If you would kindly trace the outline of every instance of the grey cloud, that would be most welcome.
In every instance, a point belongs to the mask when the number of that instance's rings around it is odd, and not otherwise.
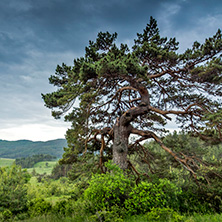
[[[188,0],[112,0],[108,1],[100,0],[40,0],[36,1],[30,0],[0,0],[0,102],[1,106],[0,127],[0,131],[5,128],[9,129],[11,125],[19,127],[22,123],[29,124],[35,123],[53,125],[53,119],[50,115],[50,111],[44,107],[43,101],[41,99],[41,93],[45,93],[54,90],[48,83],[48,77],[54,73],[57,64],[66,63],[72,66],[73,59],[84,54],[84,49],[89,40],[95,40],[96,36],[99,31],[118,32],[118,42],[123,42],[132,44],[137,32],[142,32],[145,26],[149,21],[150,15],[157,19],[162,34],[168,36],[176,36],[185,49],[191,42],[207,37],[216,31],[216,27],[220,28],[222,16],[221,12],[222,6],[222,2],[215,0],[208,1],[204,0],[198,0],[194,1]]]

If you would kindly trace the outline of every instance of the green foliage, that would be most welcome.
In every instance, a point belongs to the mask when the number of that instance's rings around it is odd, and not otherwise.
[[[95,212],[97,213],[89,217],[89,220],[93,222],[93,221],[96,222],[104,221],[105,222],[124,222],[124,220],[122,216],[125,213],[121,212],[121,208],[118,207],[120,206],[113,206],[109,209],[111,210],[104,209],[100,209],[102,210]],[[124,211],[123,208],[122,211]]]
[[[160,178],[159,183],[154,183],[142,182],[138,184],[138,186],[133,187],[130,193],[129,192],[129,197],[125,202],[126,209],[127,209],[130,214],[141,213],[145,213],[149,211],[153,208],[160,207],[171,207],[175,209],[179,208],[178,207],[178,197],[181,193],[182,191],[169,181],[165,179],[161,179]]]
[[[26,171],[22,171],[20,166],[13,165],[12,167],[8,168],[0,168],[0,212],[6,210],[6,209],[10,211],[14,214],[20,213],[26,210],[27,208],[27,188],[26,184],[30,178],[30,176]]]
[[[32,174],[33,172],[34,174],[34,176],[40,176],[40,175],[44,177],[44,176],[49,175],[47,176],[51,175],[51,173],[54,167],[58,162],[56,161],[42,161],[44,162],[39,162],[35,164],[33,168],[28,168],[27,171]],[[47,163],[47,167],[46,165]]]
[[[31,183],[27,185],[28,189],[28,194],[27,192],[28,198],[29,200],[42,198],[59,197],[66,196],[68,199],[74,192],[75,187],[76,189],[76,185],[71,183],[68,182],[70,181],[64,180],[61,178],[58,180],[54,180],[47,178],[44,179],[40,182],[37,181],[37,178],[32,178]]]
[[[2,218],[3,221],[7,221],[12,218],[13,214],[12,213],[9,209],[6,209],[1,213],[0,217],[0,221]]]
[[[221,212],[221,180],[214,177],[214,183],[209,187],[199,187],[191,181],[187,181],[175,184],[166,179],[161,179],[153,177],[149,177],[150,183],[143,178],[136,186],[133,178],[128,177],[119,167],[109,162],[105,164],[107,170],[106,174],[95,174],[91,179],[82,181],[78,180],[71,183],[65,178],[56,181],[45,177],[39,184],[34,176],[26,186],[27,190],[26,200],[28,200],[28,208],[18,212],[5,208],[0,213],[0,218],[4,221],[14,221],[31,217],[28,221],[93,221],[97,222],[104,221],[130,222],[155,221],[198,221],[197,219],[204,221],[202,218],[209,218],[206,216],[199,216],[194,213],[210,213]],[[216,215],[211,218],[216,218],[215,221],[219,221],[220,215]],[[195,215],[193,216],[182,217],[183,214]],[[29,179],[24,176],[26,183]]]
[[[51,211],[52,207],[52,205],[48,202],[41,198],[42,199],[34,199],[29,202],[28,209],[30,216],[33,217],[49,213]]]
[[[31,168],[37,163],[43,161],[50,161],[56,158],[55,156],[52,156],[48,154],[35,154],[37,155],[33,155],[29,157],[25,157],[21,158],[15,160],[15,164],[18,165],[19,165],[23,168]]]
[[[73,181],[78,180],[86,180],[90,178],[91,178],[92,175],[96,173],[99,173],[100,171],[98,168],[98,155],[88,153],[83,156],[78,158],[78,161],[76,161],[70,166],[71,168],[68,173],[68,178]],[[62,163],[63,161],[63,160],[59,162]]]
[[[12,159],[4,158],[0,158],[0,167],[2,167],[11,166],[14,162],[16,160]]]
[[[65,139],[56,139],[58,140],[54,140],[43,142],[35,142],[27,140],[12,141],[0,140],[0,148],[1,146],[0,153],[0,157],[7,158],[12,158],[14,159],[19,158],[26,157],[39,154],[48,154],[52,156],[56,156],[57,158],[61,158],[64,151],[63,150],[63,146],[64,148],[67,144],[67,143]]]
[[[53,207],[52,213],[53,212],[55,214],[61,215],[64,216],[66,215],[67,207],[68,203],[67,200],[62,200],[64,201],[60,201],[56,203]]]
[[[184,221],[184,217],[179,214],[175,211],[169,208],[153,208],[150,212],[146,214],[146,217],[147,221],[151,221],[166,222],[171,222],[169,221],[176,222],[180,222]]]
[[[182,152],[187,155],[192,155],[201,156],[205,153],[207,152],[207,147],[199,138],[193,137],[183,131],[178,133],[179,132],[175,131],[171,134],[168,134],[163,140],[164,144],[168,147],[170,147],[173,151],[178,152]]]
[[[207,215],[197,214],[196,213],[193,215],[185,218],[185,222],[218,222],[222,221],[222,214],[205,214]]]
[[[55,206],[53,207],[52,212],[57,215],[60,216],[72,217],[75,218],[75,221],[84,221],[84,218],[92,215],[91,208],[92,208],[91,203],[90,201],[80,198],[76,201],[71,200],[65,201],[57,202]],[[59,207],[59,211],[58,209]]]
[[[71,170],[72,166],[71,164],[58,164],[58,163],[53,167],[50,177],[57,180],[58,179],[62,177],[67,177],[69,171]]]
[[[113,206],[116,206],[123,207],[128,193],[131,186],[131,181],[125,176],[123,172],[118,166],[107,163],[106,166],[110,171],[110,173],[102,174],[97,174],[93,175],[91,179],[89,181],[89,187],[85,190],[84,194],[85,198],[92,202],[93,205],[96,210],[105,209],[109,209]]]
[[[204,187],[208,182],[213,183],[212,179],[217,175],[222,176],[222,172],[220,166],[221,159],[222,153],[222,148],[221,144],[213,145],[208,144],[196,137],[193,137],[188,134],[184,132],[174,132],[165,136],[162,140],[165,145],[173,151],[178,154],[182,154],[182,159],[188,158],[192,161],[191,168],[196,172],[199,183],[204,183]],[[147,173],[147,161],[150,165],[149,166],[150,171],[149,176],[153,178],[155,173],[155,177],[166,178],[177,184],[180,186],[186,182],[188,187],[192,179],[186,169],[179,162],[174,160],[174,158],[167,153],[156,143],[151,141],[151,142],[145,144],[145,158],[143,152],[140,153],[140,155],[131,155],[130,159],[134,165],[136,164],[137,169],[142,173]],[[207,183],[206,178],[208,181]]]

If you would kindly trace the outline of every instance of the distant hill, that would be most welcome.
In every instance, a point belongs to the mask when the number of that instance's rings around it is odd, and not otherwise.
[[[47,154],[61,158],[64,151],[63,152],[63,147],[67,147],[67,143],[65,139],[55,139],[57,140],[52,140],[44,142],[35,142],[28,140],[9,141],[5,140],[0,140],[0,157],[3,158],[14,158],[12,159],[18,158],[31,156],[35,154]]]

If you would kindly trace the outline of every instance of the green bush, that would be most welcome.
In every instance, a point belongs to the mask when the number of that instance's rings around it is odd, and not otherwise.
[[[74,217],[81,218],[86,215],[90,215],[93,214],[91,210],[92,209],[92,205],[90,201],[80,198],[76,201],[72,200],[73,199],[63,200],[61,201],[56,203],[53,207],[52,209],[52,213],[55,214],[59,216]]]
[[[39,199],[37,198],[30,201],[28,208],[29,213],[31,217],[33,217],[49,213],[51,211],[52,207],[51,203],[50,203],[46,201],[42,198]]]
[[[184,213],[193,214],[194,212],[199,213],[206,213],[210,210],[208,208],[208,204],[204,199],[203,201],[203,196],[202,196],[200,191],[197,190],[197,188],[193,187],[193,189],[189,188],[187,190],[183,190],[182,194],[179,197],[179,209],[181,213]],[[213,211],[213,208],[212,209]]]
[[[61,185],[59,184],[51,183],[48,187],[47,192],[49,197],[50,196],[59,196],[63,194],[62,190],[61,189]]]
[[[12,213],[9,209],[5,209],[2,213],[0,217],[0,220],[5,221],[7,221],[12,218],[13,214]]]
[[[222,214],[208,214],[204,215],[200,214],[192,214],[194,215],[185,218],[185,222],[221,222],[222,220]]]
[[[104,209],[101,210],[96,212],[94,215],[90,216],[89,215],[89,220],[92,222],[101,222],[99,221],[108,222],[124,222],[122,215],[124,213],[120,212],[121,209],[117,206],[112,206],[110,210]]]
[[[125,176],[122,170],[117,166],[107,162],[106,166],[110,171],[110,173],[102,174],[95,174],[89,181],[89,187],[85,190],[84,195],[85,199],[87,199],[92,202],[92,203],[94,210],[109,209],[113,206],[119,205],[118,206],[123,208],[125,200],[129,197],[128,196],[129,190],[131,186],[131,180],[126,177]]]
[[[215,180],[208,186],[199,186],[193,182],[188,183],[182,186],[182,188],[183,192],[179,195],[179,209],[182,214],[186,213],[191,214],[195,213],[194,212],[203,214],[212,213],[218,213],[222,212],[222,191],[221,189],[222,185],[221,178],[219,181]]]
[[[177,208],[178,206],[178,200],[177,196],[181,193],[181,190],[177,188],[174,184],[169,181],[165,179],[161,179],[160,178],[159,183],[154,183],[142,182],[133,188],[131,192],[129,193],[129,197],[125,202],[125,206],[128,211],[129,214],[136,214],[145,213],[156,207],[172,207]]]
[[[13,166],[6,168],[0,168],[0,212],[4,212],[5,210],[9,210],[13,214],[17,214],[23,212],[27,210],[27,188],[26,184],[30,178],[28,173],[23,171],[20,166],[13,165]]]
[[[56,214],[64,216],[66,215],[66,210],[68,203],[66,200],[62,200],[62,201],[56,203],[55,206],[54,205],[52,211],[55,215]]]
[[[146,217],[147,221],[151,221],[166,222],[170,221],[175,222],[180,222],[184,221],[182,216],[175,211],[169,208],[153,208],[151,211],[146,214]]]

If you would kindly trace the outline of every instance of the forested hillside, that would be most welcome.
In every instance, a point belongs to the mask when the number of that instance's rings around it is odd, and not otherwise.
[[[55,140],[52,140],[44,142],[39,142],[41,141],[35,142],[27,140],[12,141],[0,140],[0,157],[5,158],[18,158],[31,156],[37,154],[47,154],[61,158],[64,151],[63,152],[63,147],[67,146],[66,145],[66,140],[64,139],[59,139]]]

